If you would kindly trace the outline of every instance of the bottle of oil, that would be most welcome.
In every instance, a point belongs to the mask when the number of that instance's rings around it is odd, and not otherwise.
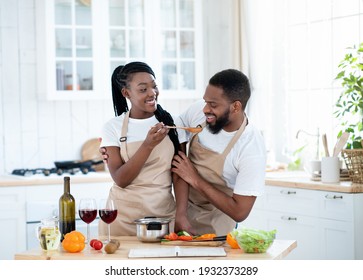
[[[61,235],[61,242],[64,238],[64,235],[74,230],[75,230],[75,200],[71,193],[70,192],[70,177],[64,177],[64,192],[62,196],[60,197],[59,202],[59,227]]]

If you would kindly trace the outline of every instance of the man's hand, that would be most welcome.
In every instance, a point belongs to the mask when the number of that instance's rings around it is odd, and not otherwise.
[[[197,180],[201,178],[192,163],[187,156],[183,152],[179,151],[178,153],[179,154],[174,156],[172,163],[172,167],[171,171],[175,173],[186,182],[193,187],[197,186],[196,185]]]
[[[106,147],[100,147],[99,150],[100,154],[101,152],[102,158],[104,163],[107,164],[108,162],[109,154],[108,156]],[[98,139],[101,144],[102,139],[100,136]]]

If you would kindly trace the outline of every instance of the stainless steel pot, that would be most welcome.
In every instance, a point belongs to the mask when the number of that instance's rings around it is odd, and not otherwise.
[[[136,225],[137,229],[137,237],[140,241],[145,242],[158,242],[162,239],[164,235],[169,234],[169,225],[171,220],[166,218],[146,217],[144,218],[135,220]]]

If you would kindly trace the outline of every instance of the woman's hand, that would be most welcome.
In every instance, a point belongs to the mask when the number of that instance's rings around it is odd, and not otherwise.
[[[165,125],[161,122],[152,127],[151,128],[149,131],[143,144],[147,147],[151,149],[152,149],[160,143],[167,135],[169,131],[169,129],[165,127]]]
[[[192,235],[196,235],[196,232],[185,215],[180,215],[176,214],[175,221],[174,232],[185,231]]]

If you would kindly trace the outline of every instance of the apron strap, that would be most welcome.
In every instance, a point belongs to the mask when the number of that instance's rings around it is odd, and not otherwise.
[[[247,124],[247,117],[244,113],[244,118],[243,122],[241,126],[238,130],[237,132],[233,137],[225,149],[222,154],[223,154],[224,158],[226,158],[226,157],[229,153],[233,147],[235,143],[236,143],[243,132],[244,131]]]
[[[128,154],[127,151],[127,147],[126,143],[127,139],[127,135],[129,116],[129,111],[127,111],[124,118],[122,127],[120,140],[121,144],[121,156],[122,158],[125,162],[129,160]]]

